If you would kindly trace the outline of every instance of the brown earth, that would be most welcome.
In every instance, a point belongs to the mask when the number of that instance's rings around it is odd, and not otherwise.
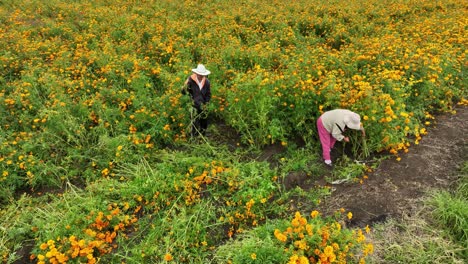
[[[426,195],[428,191],[435,188],[440,189],[449,189],[457,180],[459,166],[467,160],[468,111],[467,107],[456,107],[457,114],[444,114],[436,117],[432,127],[427,128],[428,134],[422,138],[419,144],[410,147],[409,152],[401,155],[401,161],[397,161],[395,158],[383,160],[373,172],[368,174],[368,179],[360,183],[350,183],[331,185],[333,192],[319,206],[318,210],[326,215],[334,212],[342,208],[353,213],[353,217],[349,225],[361,227],[383,221],[389,218],[398,218],[405,214],[415,213],[416,201]]]

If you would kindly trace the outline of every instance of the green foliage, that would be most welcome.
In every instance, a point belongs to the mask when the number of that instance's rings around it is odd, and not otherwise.
[[[263,263],[287,263],[288,258],[280,249],[281,245],[274,235],[275,229],[279,228],[283,229],[287,227],[288,222],[284,220],[282,221],[268,221],[263,225],[248,232],[241,234],[234,240],[229,240],[225,245],[219,246],[214,255],[214,259],[216,263],[225,263],[229,260],[236,264],[245,263],[254,263],[258,262]]]
[[[436,208],[433,212],[434,219],[438,222],[453,236],[454,240],[461,244],[464,248],[468,248],[468,204],[468,200],[464,197],[458,197],[454,196],[448,192],[441,192],[436,194],[432,202]],[[463,253],[468,257],[468,252],[466,251]]]
[[[468,197],[468,162],[464,162],[462,165],[461,170],[461,176],[458,182],[457,181],[458,186],[456,192],[456,196],[461,198],[466,197],[464,198]]]
[[[356,180],[358,177],[362,176],[365,172],[367,168],[366,164],[358,161],[353,161],[347,156],[343,155],[334,165],[333,171],[331,176],[327,176],[327,181],[334,183],[339,183]]]
[[[453,240],[460,244],[465,249],[462,253],[465,258],[468,259],[468,201],[466,189],[468,178],[466,162],[465,162],[462,169],[458,187],[455,192],[441,191],[436,193],[429,202],[434,208],[432,214],[435,221],[453,237]]]
[[[285,172],[304,172],[311,175],[317,175],[320,171],[320,165],[315,162],[313,162],[321,158],[318,153],[313,149],[319,147],[319,146],[303,148],[299,148],[292,146],[288,146],[287,151],[284,156],[280,158],[281,170]]]
[[[287,259],[291,262],[302,261],[327,261],[332,263],[336,261],[357,261],[359,255],[364,257],[372,251],[372,247],[365,243],[365,237],[361,230],[355,230],[343,229],[336,219],[328,218],[330,219],[323,218],[317,211],[313,211],[309,217],[302,217],[300,212],[296,212],[294,218],[289,222],[284,220],[280,220],[269,222],[262,226],[251,230],[247,233],[240,235],[237,240],[231,241],[217,249],[215,256],[217,263],[223,263],[230,261],[233,263],[254,263],[257,261],[265,261],[271,263],[286,263]],[[336,217],[340,218],[341,214],[337,213]],[[338,245],[346,245],[341,247]]]
[[[47,201],[46,197],[34,199],[34,200],[26,195],[23,195],[16,200],[10,202],[8,206],[4,207],[0,210],[0,217],[2,220],[0,231],[0,254],[4,263],[15,263],[15,261],[21,260],[22,256],[18,254],[21,249],[30,245],[34,239],[39,226],[33,224],[36,210],[42,206]]]

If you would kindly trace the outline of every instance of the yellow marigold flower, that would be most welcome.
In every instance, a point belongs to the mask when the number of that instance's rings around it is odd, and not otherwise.
[[[86,243],[84,239],[82,239],[78,242],[78,246],[81,248],[85,248],[84,247]]]
[[[299,259],[299,263],[302,264],[308,264],[310,263],[307,257],[303,256],[302,255]]]
[[[342,227],[340,223],[336,222],[335,225],[337,230],[340,231]]]
[[[305,250],[307,248],[307,244],[306,241],[302,240],[298,240],[294,242],[294,246],[299,249]]]
[[[66,254],[61,253],[56,256],[56,257],[59,263],[65,263],[69,260],[68,256],[64,255]]]
[[[333,247],[331,246],[326,246],[324,250],[324,254],[328,257],[332,255],[333,253]]]
[[[252,199],[246,203],[246,208],[249,209],[255,204],[255,201]]]
[[[251,257],[254,261],[256,259],[256,255],[257,254],[253,253],[252,252]]]
[[[43,243],[40,245],[40,249],[43,250],[47,249],[48,247],[49,246],[45,243]]]
[[[365,241],[365,237],[362,232],[362,230],[358,230],[358,233],[356,241],[360,243],[364,241]]]
[[[300,258],[296,255],[294,255],[290,257],[288,264],[297,264],[299,259]]]
[[[107,176],[109,174],[109,170],[110,169],[106,168],[102,170],[101,173],[103,176]]]
[[[292,226],[296,227],[300,226],[300,223],[298,219],[296,218],[294,218],[291,222]]]
[[[374,249],[373,245],[369,243],[369,244],[366,245],[363,251],[364,255],[365,256],[366,256],[373,253]]]
[[[352,219],[353,215],[352,212],[348,212],[347,217],[349,220]]]
[[[312,211],[310,215],[311,215],[312,218],[316,218],[319,214],[320,213],[316,210],[315,210],[313,211]]]
[[[287,238],[280,230],[276,229],[275,228],[274,234],[277,239],[283,242],[286,242]]]

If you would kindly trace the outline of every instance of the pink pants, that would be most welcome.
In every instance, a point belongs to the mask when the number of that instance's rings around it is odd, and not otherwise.
[[[322,155],[324,160],[331,160],[330,153],[331,150],[336,142],[336,139],[327,131],[323,125],[323,123],[321,117],[317,120],[317,127],[320,140],[322,148]]]

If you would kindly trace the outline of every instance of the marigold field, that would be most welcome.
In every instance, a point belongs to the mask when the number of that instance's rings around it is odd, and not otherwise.
[[[0,228],[0,260],[3,264],[18,261],[37,263],[364,263],[374,248],[365,236],[371,229],[348,228],[342,225],[352,217],[352,212],[339,211],[333,216],[323,215],[314,209],[329,192],[327,187],[308,190],[283,188],[282,179],[291,172],[303,171],[312,178],[319,178],[323,173],[315,121],[322,112],[335,108],[347,108],[361,114],[367,135],[364,142],[353,133],[352,151],[355,159],[383,154],[398,159],[422,138],[437,112],[453,112],[456,104],[467,105],[466,93],[468,2],[460,0],[433,1],[425,0],[280,1],[244,0],[239,1],[107,0],[86,1],[82,0],[1,0],[0,5]],[[190,139],[190,99],[180,93],[183,82],[199,62],[211,70],[212,100],[208,107],[211,123],[208,137]],[[276,144],[286,149],[274,165],[255,158],[261,149]],[[344,168],[358,179],[373,168],[345,160]],[[226,143],[221,125],[238,134],[237,142]],[[301,206],[290,206],[291,199],[309,201]]]

